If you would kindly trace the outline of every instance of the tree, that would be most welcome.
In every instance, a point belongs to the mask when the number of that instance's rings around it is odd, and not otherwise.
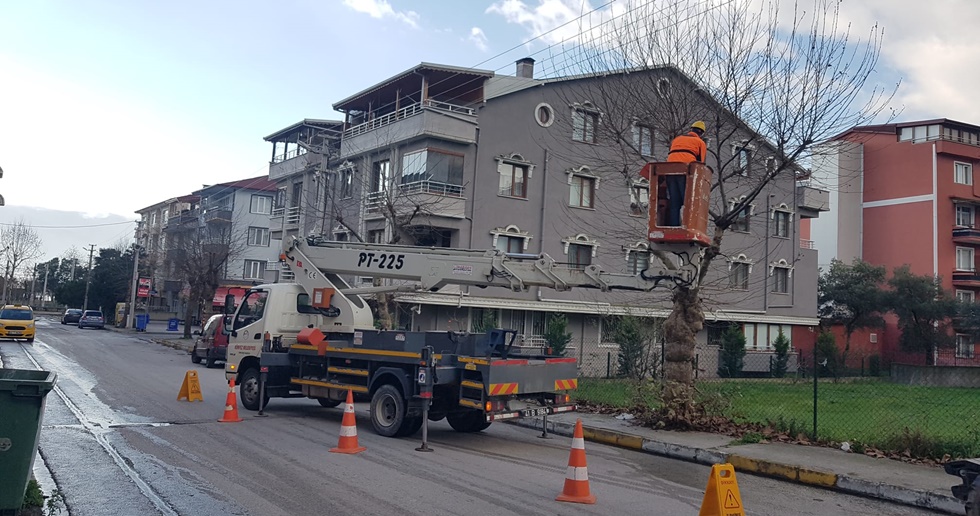
[[[613,322],[612,339],[619,345],[618,364],[618,374],[638,382],[655,374],[659,356],[657,349],[663,334],[663,321],[635,316],[624,316]]]
[[[718,372],[719,376],[727,378],[739,377],[744,366],[744,358],[746,354],[746,340],[744,335],[740,328],[736,325],[732,325],[722,334],[721,341],[719,367]]]
[[[820,144],[850,127],[870,122],[885,108],[893,93],[865,87],[879,57],[881,31],[873,26],[867,41],[855,41],[839,19],[838,3],[818,0],[813,10],[796,10],[784,16],[776,3],[728,2],[715,6],[692,0],[649,2],[633,6],[609,23],[580,34],[585,41],[562,51],[563,62],[555,66],[570,74],[603,79],[577,82],[589,88],[590,108],[602,114],[595,118],[597,136],[612,141],[620,156],[596,167],[608,172],[611,180],[634,182],[639,163],[646,160],[633,135],[638,123],[655,129],[667,142],[697,119],[708,121],[708,164],[713,168],[712,207],[710,211],[711,241],[701,261],[698,275],[691,284],[678,284],[672,294],[672,310],[666,322],[665,416],[690,421],[697,409],[693,401],[693,361],[697,335],[704,327],[702,292],[712,261],[729,256],[722,245],[726,232],[765,193],[775,186],[789,191]],[[658,257],[668,267],[678,266],[672,257],[659,252]]]
[[[543,336],[547,346],[555,356],[564,356],[568,345],[572,338],[572,334],[567,331],[567,317],[562,313],[550,315],[547,320],[545,332]]]
[[[823,366],[836,380],[839,376],[841,366],[843,365],[840,358],[835,336],[829,330],[819,333],[816,344],[816,358],[817,362],[813,367]]]
[[[167,253],[170,258],[175,275],[186,283],[189,287],[184,318],[185,319],[183,338],[191,338],[192,320],[198,317],[203,306],[209,306],[219,285],[225,274],[225,269],[229,261],[241,253],[243,243],[247,241],[245,233],[233,238],[230,230],[225,227],[210,224],[177,233],[169,239]],[[132,264],[131,254],[128,263]]]
[[[951,318],[956,315],[957,303],[942,286],[940,278],[932,275],[915,275],[907,264],[894,269],[892,276],[887,282],[891,289],[888,298],[888,305],[898,317],[898,324],[901,334],[899,341],[901,350],[912,353],[921,353],[925,356],[927,364],[933,364],[935,349],[954,347],[955,341],[951,327]]]
[[[0,228],[0,246],[2,246],[2,254],[6,260],[5,281],[3,295],[5,303],[7,299],[7,294],[18,270],[27,263],[39,258],[42,253],[42,242],[40,237],[33,227],[27,224],[24,219],[20,218],[14,223]]]
[[[103,311],[107,321],[114,320],[116,303],[127,301],[131,286],[133,252],[131,248],[123,252],[115,248],[100,248],[94,261],[89,295],[91,307],[97,307]]]
[[[773,347],[775,352],[775,357],[772,368],[772,376],[776,378],[783,378],[786,374],[788,367],[790,343],[780,327],[779,333],[773,343]]]
[[[845,345],[840,358],[845,365],[850,350],[851,336],[857,329],[881,327],[885,324],[881,314],[885,309],[885,293],[882,288],[885,278],[885,267],[875,266],[856,258],[851,265],[847,265],[839,260],[833,259],[829,270],[818,278],[818,296],[819,314],[823,322],[843,325],[845,336]]]

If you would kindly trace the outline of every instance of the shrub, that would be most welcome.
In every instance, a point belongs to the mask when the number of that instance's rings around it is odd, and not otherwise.
[[[553,355],[564,356],[568,344],[572,338],[572,334],[566,331],[567,327],[567,317],[563,314],[555,314],[548,318],[545,332],[543,336]]]
[[[776,378],[781,378],[785,376],[788,366],[790,343],[780,328],[778,335],[774,341],[773,345],[775,352],[775,359],[772,368],[772,376]]]
[[[740,328],[736,325],[732,325],[721,335],[721,347],[718,374],[722,377],[731,378],[740,376],[744,365],[746,339]]]
[[[661,336],[660,323],[653,320],[630,316],[625,316],[613,323],[612,337],[619,346],[619,354],[617,359],[618,373],[622,376],[635,380],[647,378],[655,373],[658,360],[656,345],[659,341]]]
[[[817,366],[822,366],[825,375],[829,374],[836,379],[839,374],[839,353],[834,335],[829,332],[823,332],[818,336],[816,344]]]

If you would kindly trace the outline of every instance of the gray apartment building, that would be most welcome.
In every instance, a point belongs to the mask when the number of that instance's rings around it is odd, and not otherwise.
[[[272,238],[270,224],[276,185],[265,176],[209,185],[190,194],[160,202],[137,211],[142,216],[136,238],[147,254],[153,291],[149,299],[151,312],[165,312],[182,317],[185,312],[188,285],[174,268],[179,254],[196,253],[189,246],[201,246],[203,252],[214,251],[216,256],[228,256],[221,266],[219,287],[210,306],[203,307],[202,314],[218,310],[225,301],[225,295],[230,293],[240,298],[249,286],[278,279],[279,241]]]
[[[514,77],[489,71],[423,63],[335,103],[334,109],[344,114],[344,121],[305,120],[265,138],[274,146],[269,178],[279,186],[272,235],[321,235],[332,239],[479,249],[494,248],[513,253],[546,254],[574,268],[596,263],[609,272],[639,273],[652,259],[646,237],[649,185],[637,175],[645,161],[664,161],[674,131],[663,128],[642,114],[610,113],[596,96],[611,81],[657,81],[658,87],[695,88],[683,75],[673,69],[535,80],[532,59],[521,59]],[[713,261],[703,293],[709,324],[701,336],[701,374],[714,375],[717,350],[710,347],[720,329],[734,321],[745,331],[749,352],[766,364],[778,331],[801,344],[815,338],[817,261],[815,249],[800,247],[799,223],[825,210],[824,195],[788,175],[773,182],[725,235],[724,258]],[[534,288],[523,294],[506,290],[450,287],[436,293],[399,294],[401,325],[418,330],[471,330],[489,317],[502,327],[516,329],[525,343],[540,342],[549,313],[567,314],[573,349],[584,369],[598,375],[615,362],[616,344],[609,340],[608,317],[624,315],[664,318],[670,311],[670,291],[667,287],[647,294],[604,292],[581,289],[563,292]],[[753,166],[760,172],[776,158],[759,139],[745,138],[755,143],[720,149],[748,177]],[[724,200],[716,191],[712,200],[716,209],[736,202],[751,186],[738,175],[726,183]],[[614,136],[610,117],[622,117],[627,124]]]

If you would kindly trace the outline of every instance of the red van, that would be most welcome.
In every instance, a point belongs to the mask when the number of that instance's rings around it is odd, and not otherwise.
[[[204,360],[207,368],[214,367],[216,361],[225,361],[228,342],[228,335],[225,331],[226,322],[230,324],[232,315],[214,314],[204,324],[202,331],[194,333],[199,335],[191,352],[191,359],[193,363],[197,364]]]

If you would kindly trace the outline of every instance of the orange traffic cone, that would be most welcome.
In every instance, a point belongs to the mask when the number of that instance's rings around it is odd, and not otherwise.
[[[239,417],[237,405],[237,397],[234,390],[235,386],[234,378],[231,378],[229,385],[229,391],[226,397],[225,410],[222,418],[217,421],[220,422],[240,422],[244,420]]]
[[[581,419],[577,419],[573,435],[572,444],[563,492],[555,500],[560,501],[588,504],[596,504],[596,497],[590,493],[584,444],[584,437]]]
[[[357,437],[356,422],[353,406],[353,400],[352,391],[348,390],[347,396],[340,434],[338,446],[329,450],[331,452],[337,453],[354,454],[362,452],[367,448],[359,446]]]

